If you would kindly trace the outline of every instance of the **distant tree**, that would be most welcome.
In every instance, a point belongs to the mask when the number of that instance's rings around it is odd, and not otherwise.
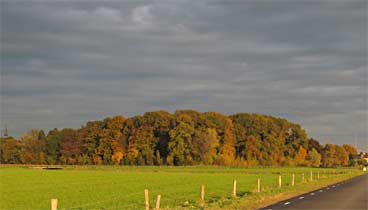
[[[226,165],[228,166],[233,164],[235,159],[235,140],[234,129],[233,125],[232,120],[228,118],[226,121],[224,131],[224,140],[221,151],[220,152],[219,159],[220,157],[220,164]]]
[[[349,144],[346,144],[342,145],[342,146],[348,154],[349,155],[349,159],[351,159],[353,156],[358,154],[358,152],[356,148]]]
[[[137,146],[139,146],[134,142],[136,141],[134,137],[139,129],[140,127],[144,126],[144,118],[141,116],[135,116],[125,120],[123,126],[121,133],[122,131],[122,144],[125,149],[126,154],[124,158],[123,159],[124,164],[137,164],[133,162],[135,161],[129,158],[133,156],[134,156],[135,159],[138,155],[139,150],[138,152]]]
[[[21,163],[21,145],[20,141],[17,140],[12,137],[6,137],[4,138],[0,138],[1,152],[1,163],[12,164],[17,164]]]
[[[166,161],[170,162],[171,158],[174,165],[191,165],[192,163],[191,151],[192,149],[192,137],[194,133],[194,129],[191,124],[192,123],[184,122],[180,122],[176,127],[169,132],[170,138],[168,145],[169,153],[168,160]]]
[[[299,125],[280,118],[258,114],[240,113],[228,116],[215,112],[207,112],[203,113],[193,110],[178,110],[172,114],[161,110],[152,112],[147,112],[142,116],[134,116],[126,119],[122,116],[116,116],[98,121],[88,122],[79,129],[50,130],[47,137],[42,130],[33,130],[23,135],[19,141],[12,139],[1,139],[1,163],[50,164],[102,164],[167,165],[187,165],[202,164],[209,165],[214,164],[219,165],[254,166],[258,165],[269,166],[291,166],[296,165],[317,167],[320,165],[324,167],[355,166],[353,156],[357,154],[356,148],[348,144],[341,146],[330,144],[322,145],[316,140],[308,137],[306,131]]]
[[[345,150],[343,146],[336,145],[335,147],[336,149],[336,156],[338,163],[339,166],[348,166],[349,162],[349,153]]]
[[[337,157],[336,154],[336,146],[332,144],[326,144],[324,148],[324,152],[322,158],[322,166],[325,167],[334,167],[339,166],[339,162]]]
[[[295,162],[297,165],[301,165],[301,166],[306,164],[305,161],[307,154],[306,148],[305,150],[302,146],[300,146],[297,154],[295,157]]]
[[[46,154],[46,162],[49,164],[55,164],[59,163],[61,154],[60,153],[60,148],[61,138],[62,140],[61,132],[57,129],[56,128],[54,129],[49,131],[48,135],[47,136],[45,152]]]
[[[210,165],[213,164],[214,160],[216,159],[218,147],[219,147],[219,139],[216,130],[213,128],[206,128],[208,129],[198,130],[195,132],[195,136],[193,140],[193,155],[195,160],[206,165]]]
[[[261,144],[261,141],[252,135],[246,137],[245,145],[246,149],[245,158],[248,166],[255,166],[259,164],[259,162],[258,160],[261,154],[260,148]]]
[[[96,154],[99,155],[102,160],[105,164],[110,164],[114,163],[113,159],[112,161],[112,157],[116,152],[114,159],[115,159],[115,165],[116,163],[117,158],[115,158],[121,156],[119,155],[124,155],[124,148],[123,133],[121,132],[123,128],[123,123],[125,122],[125,118],[122,116],[116,116],[114,117],[106,120],[106,125],[104,129],[102,129],[99,135],[99,144],[97,148],[96,149]]]
[[[43,141],[39,140],[39,130],[34,129],[29,132],[21,136],[21,142],[22,147],[21,152],[21,159],[22,163],[31,164],[44,164],[45,162],[45,157],[44,153],[45,145]]]
[[[133,129],[132,133],[128,140],[128,149],[126,161],[129,164],[135,164],[137,163],[136,159],[137,160],[139,153],[138,145],[137,141],[137,135],[139,138],[139,130],[137,129]]]
[[[145,126],[140,128],[137,137],[137,147],[141,156],[143,159],[145,164],[148,165],[153,165],[154,160],[154,153],[157,142],[157,140],[154,135],[153,128],[148,126]]]
[[[103,127],[103,122],[101,121],[90,121],[92,122],[87,122],[87,124],[78,130],[78,135],[80,139],[82,144],[81,148],[81,152],[83,153],[85,157],[83,158],[84,164],[90,164],[94,163],[94,157],[96,154],[95,152],[99,144],[100,140],[100,134],[102,133]]]
[[[68,128],[69,129],[63,129],[61,132],[60,152],[61,156],[60,159],[62,164],[77,164],[78,160],[81,155],[81,151],[82,143],[78,137],[78,134],[76,130]]]
[[[309,138],[308,147],[308,151],[310,151],[314,148],[318,153],[322,155],[323,153],[323,147],[318,141],[318,140],[311,138],[310,140]]]
[[[308,165],[310,165],[314,167],[319,167],[321,164],[321,154],[317,152],[317,151],[314,147],[310,152],[309,150],[306,158],[306,159],[308,163]]]
[[[357,162],[354,157],[354,156],[358,154],[358,152],[356,148],[349,144],[345,144],[343,145],[342,145],[345,150],[348,154],[349,158],[348,165],[351,166],[356,166]]]
[[[157,139],[154,137],[153,128],[148,126],[141,126],[140,128],[136,129],[134,129],[128,141],[128,157],[130,161],[131,164],[135,164],[139,162],[141,162],[145,164],[146,165],[153,165],[154,159],[154,155],[155,147],[157,143]]]
[[[38,140],[40,141],[44,141],[45,142],[47,140],[45,134],[43,130],[40,130],[38,134]]]
[[[113,161],[115,165],[117,165],[121,164],[122,159],[123,159],[124,154],[121,150],[121,153],[120,151],[116,151],[112,156],[112,161]]]
[[[175,121],[173,116],[169,113],[166,111],[159,110],[161,111],[149,112],[145,113],[143,117],[144,121],[144,125],[153,128],[154,138],[157,139],[157,143],[156,147],[159,151],[160,155],[160,158],[166,159],[168,152],[169,132],[174,126]]]
[[[245,128],[240,124],[236,123],[234,123],[235,144],[236,154],[238,158],[244,159],[246,154],[246,139],[247,137]]]
[[[220,144],[223,145],[224,141],[224,131],[226,122],[228,118],[227,116],[220,114],[222,113],[212,112],[208,112],[201,114],[203,115],[204,127],[211,128],[215,128],[218,135],[219,135],[220,139]]]

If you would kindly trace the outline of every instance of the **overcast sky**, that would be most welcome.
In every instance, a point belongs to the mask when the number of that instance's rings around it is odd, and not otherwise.
[[[230,114],[238,112],[254,112],[282,117],[302,125],[310,135],[324,142],[355,144],[354,133],[361,149],[367,148],[367,10],[367,0],[289,1],[212,0],[204,1],[159,0],[155,1],[103,1],[99,3],[90,1],[7,1],[1,0],[1,111],[2,127],[7,124],[10,134],[18,137],[31,128],[45,129],[71,127],[77,128],[91,120],[99,120],[109,116],[121,114],[128,117],[155,110],[195,109],[201,111],[214,111]]]

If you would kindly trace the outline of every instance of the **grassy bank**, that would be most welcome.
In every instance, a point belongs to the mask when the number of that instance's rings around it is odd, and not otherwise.
[[[329,169],[291,167],[281,168],[276,167],[260,168],[197,167],[125,167],[103,166],[83,166],[75,167],[69,166],[61,170],[51,170],[33,169],[26,167],[12,167],[6,166],[0,168],[1,184],[1,209],[50,209],[50,198],[57,198],[59,202],[58,209],[144,209],[144,188],[149,189],[150,197],[150,207],[154,206],[156,196],[161,193],[161,208],[166,209],[199,209],[199,190],[201,185],[205,184],[205,208],[214,209],[253,209],[280,199],[361,174],[359,170],[349,168]],[[237,198],[232,197],[233,179],[237,179]],[[257,178],[261,179],[261,193],[257,192]],[[278,188],[278,177],[282,175],[282,189]],[[292,174],[295,174],[295,186],[291,186]],[[311,171],[313,175],[313,181],[309,180]],[[302,182],[303,173],[306,179]]]

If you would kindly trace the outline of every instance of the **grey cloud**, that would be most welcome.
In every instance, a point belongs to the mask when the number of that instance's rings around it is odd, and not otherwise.
[[[49,2],[39,1],[1,1],[1,23],[2,123],[7,122],[10,132],[18,136],[30,128],[78,127],[88,120],[94,120],[117,114],[129,116],[157,109],[173,110],[187,108],[228,113],[243,112],[255,112],[285,117],[301,124],[309,131],[310,135],[323,141],[332,140],[338,143],[349,142],[349,134],[355,133],[359,136],[360,148],[366,147],[367,104],[366,21],[365,1],[354,0],[350,1],[310,1],[269,3],[265,1],[156,1],[120,2],[110,1],[94,2],[72,1]]]

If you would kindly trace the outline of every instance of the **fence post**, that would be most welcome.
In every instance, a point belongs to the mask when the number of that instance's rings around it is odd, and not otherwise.
[[[259,193],[261,190],[260,182],[260,178],[258,178],[257,183],[257,192]]]
[[[320,174],[318,170],[317,174],[317,178],[319,181],[320,177]]]
[[[145,210],[149,210],[149,194],[148,189],[146,189],[144,190],[145,198]]]
[[[302,182],[303,184],[305,180],[304,173],[302,173]]]
[[[281,188],[282,186],[282,180],[281,175],[279,175],[279,179],[278,188]]]
[[[157,195],[156,206],[155,210],[159,210],[160,208],[160,203],[161,195]]]
[[[292,174],[292,186],[296,185],[295,184],[295,174]]]
[[[58,200],[56,199],[51,199],[51,210],[57,210],[57,208]]]
[[[205,187],[202,183],[201,190],[201,198],[200,196],[201,200],[201,201],[204,205],[205,193]]]
[[[236,197],[237,191],[236,193],[237,189],[237,182],[235,179],[233,182],[233,197]]]
[[[310,180],[313,181],[313,172],[311,170],[310,175]]]

